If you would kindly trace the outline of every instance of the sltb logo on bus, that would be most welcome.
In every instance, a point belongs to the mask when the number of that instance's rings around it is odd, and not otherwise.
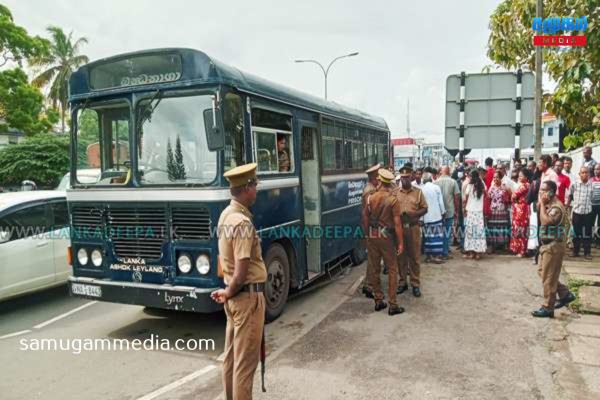
[[[534,18],[532,24],[533,31],[539,34],[533,36],[534,46],[566,46],[570,47],[586,45],[586,36],[582,35],[541,36],[539,33],[544,33],[552,35],[560,31],[567,32],[582,32],[587,30],[588,26],[587,17],[584,16],[579,18],[566,17],[562,18],[547,18],[543,20],[540,18]]]

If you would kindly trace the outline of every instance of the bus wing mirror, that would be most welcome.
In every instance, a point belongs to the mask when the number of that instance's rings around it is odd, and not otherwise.
[[[204,122],[207,140],[207,146],[210,151],[215,151],[222,150],[225,145],[224,139],[224,135],[219,123],[218,111],[213,108],[210,108],[203,111]]]

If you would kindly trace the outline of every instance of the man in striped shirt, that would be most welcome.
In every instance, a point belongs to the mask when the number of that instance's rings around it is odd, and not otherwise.
[[[586,260],[591,260],[592,217],[592,185],[589,179],[589,168],[582,166],[579,173],[580,181],[572,184],[571,187],[567,205],[572,207],[572,223],[574,232],[572,257],[578,257],[580,249],[583,245],[584,256]]]

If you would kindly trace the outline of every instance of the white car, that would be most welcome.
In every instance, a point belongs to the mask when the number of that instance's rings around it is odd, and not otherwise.
[[[70,244],[69,231],[69,218],[65,193],[60,191],[32,191],[0,194],[0,301],[28,293],[64,284],[72,273],[67,257],[68,248]]]
[[[102,171],[98,168],[91,168],[89,169],[81,169],[77,170],[77,178],[80,183],[85,184],[93,184],[97,183],[99,179]],[[70,173],[66,173],[63,177],[59,183],[55,190],[64,191],[71,188],[70,179]]]

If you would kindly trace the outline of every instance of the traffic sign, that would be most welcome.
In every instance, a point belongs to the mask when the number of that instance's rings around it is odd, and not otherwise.
[[[446,80],[446,91],[445,146],[451,154],[460,152],[465,155],[470,149],[493,148],[529,148],[534,142],[533,126],[534,112],[534,94],[535,80],[533,72],[519,72],[482,73],[451,75]]]

